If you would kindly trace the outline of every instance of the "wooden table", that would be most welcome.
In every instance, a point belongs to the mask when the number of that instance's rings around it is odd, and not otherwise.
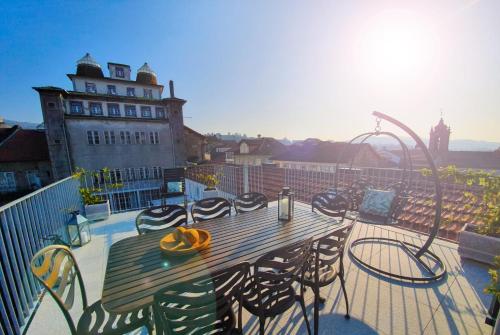
[[[103,307],[110,312],[123,313],[128,312],[136,308],[152,304],[154,293],[170,284],[196,277],[245,261],[252,263],[269,251],[310,237],[317,239],[343,225],[333,219],[311,211],[310,206],[296,204],[294,220],[287,222],[278,221],[277,208],[274,203],[267,208],[239,215],[212,220],[191,225],[192,227],[208,230],[212,235],[212,241],[209,249],[201,251],[199,255],[188,257],[175,257],[163,255],[159,247],[159,241],[165,235],[165,231],[154,232],[144,235],[130,237],[117,242],[110,247],[102,295]]]

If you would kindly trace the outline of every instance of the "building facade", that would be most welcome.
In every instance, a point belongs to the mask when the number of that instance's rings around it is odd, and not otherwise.
[[[130,66],[125,64],[108,63],[109,76],[105,77],[100,65],[87,53],[83,58],[78,61],[76,73],[67,75],[73,85],[71,90],[49,86],[33,88],[39,93],[44,122],[52,172],[55,180],[69,176],[77,167],[95,171],[106,167],[112,170],[158,169],[184,166],[186,161],[183,116],[183,106],[186,101],[175,97],[173,82],[169,81],[169,97],[163,98],[163,85],[158,84],[156,75],[147,63],[138,69],[135,81],[131,79],[132,73]]]
[[[43,130],[23,129],[19,126],[7,127],[1,127],[0,123],[0,204],[21,195],[40,188],[52,182],[52,171],[44,132]]]

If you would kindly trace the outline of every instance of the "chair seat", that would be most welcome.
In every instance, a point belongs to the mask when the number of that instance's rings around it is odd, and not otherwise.
[[[276,291],[275,289],[271,290],[265,289],[260,292],[261,296],[261,301],[264,307],[264,317],[272,317],[281,314],[295,304],[295,290],[291,286],[284,290]],[[244,289],[243,302],[243,307],[251,313],[255,315],[259,315],[259,298],[257,290],[257,286],[254,280],[250,280]]]
[[[149,327],[151,326],[151,317],[149,308],[145,308],[132,312],[124,314],[115,314],[105,311],[100,300],[99,300],[86,309],[80,319],[77,326],[77,334],[82,335],[100,334],[113,335],[121,335],[144,326]]]
[[[322,265],[320,262],[319,273],[319,287],[325,286],[331,283],[337,278],[338,274],[336,268],[330,265]],[[315,285],[315,276],[314,257],[311,261],[312,265],[309,270],[304,272],[304,284],[311,287]]]

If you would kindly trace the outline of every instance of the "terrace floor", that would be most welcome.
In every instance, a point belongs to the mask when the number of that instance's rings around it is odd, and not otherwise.
[[[439,282],[428,284],[403,283],[382,278],[377,275],[366,271],[351,261],[349,255],[345,256],[347,290],[351,309],[351,320],[344,320],[345,305],[338,281],[329,287],[322,289],[322,295],[328,298],[320,312],[320,334],[342,333],[349,334],[491,334],[492,328],[484,324],[490,297],[481,292],[488,282],[487,267],[476,262],[461,260],[457,252],[457,245],[446,241],[436,239],[430,249],[446,263],[448,275]],[[83,247],[73,251],[81,268],[86,286],[89,302],[100,300],[109,247],[116,241],[136,234],[134,220],[138,211],[112,215],[109,219],[92,225],[92,241]],[[45,295],[28,329],[26,334],[68,334],[69,330],[63,316],[50,296]],[[266,334],[307,334],[300,307],[297,303],[289,312],[266,323]],[[395,237],[418,244],[426,237],[409,231],[391,227],[377,227],[357,223],[350,238],[373,236]],[[361,249],[362,257],[371,258],[375,261],[384,263],[390,267],[404,268],[408,271],[413,271],[404,258],[396,256],[389,259],[385,256],[395,251],[389,245],[378,248]],[[244,334],[258,334],[258,319],[244,312]],[[312,323],[312,293],[309,289],[306,293],[306,301],[309,318]],[[75,310],[74,320],[78,319],[79,313]],[[145,329],[136,334],[147,334]]]

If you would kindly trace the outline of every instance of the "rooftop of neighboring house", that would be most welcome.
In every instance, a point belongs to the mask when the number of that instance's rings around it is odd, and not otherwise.
[[[351,144],[344,142],[335,142],[312,140],[306,141],[289,146],[287,151],[281,154],[271,157],[272,160],[283,161],[315,162],[318,163],[336,163],[340,159],[339,163],[348,163],[362,150],[368,150],[377,160],[385,160],[375,151],[371,145],[366,143],[362,144]]]
[[[0,129],[0,162],[5,163],[33,161],[49,161],[49,155],[45,132],[41,130],[23,129],[18,126],[12,126],[14,127]]]
[[[243,139],[239,141],[238,145],[234,147],[235,151],[235,154],[256,155],[278,155],[282,153],[286,152],[287,148],[284,144],[273,138],[269,137],[260,137],[255,139]],[[248,146],[248,150],[245,150],[244,146],[245,144]]]

